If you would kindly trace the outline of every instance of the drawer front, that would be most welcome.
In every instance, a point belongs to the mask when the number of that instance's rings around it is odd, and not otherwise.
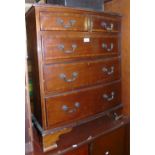
[[[112,32],[116,32],[120,31],[120,21],[109,19],[99,16],[96,16],[92,17],[92,31],[99,31]]]
[[[89,88],[87,89],[83,89],[80,91],[75,91],[71,93],[67,93],[51,97],[46,99],[46,103],[47,121],[48,127],[56,126],[62,124],[63,124],[81,119],[92,115],[98,113],[102,112],[120,103],[121,101],[120,83],[117,83],[105,86],[101,85],[94,87]]]
[[[75,150],[65,154],[66,155],[89,155],[88,150],[88,145],[83,145],[85,146],[82,146],[79,148]]]
[[[46,61],[56,59],[62,59],[84,57],[100,56],[117,55],[119,51],[118,47],[119,45],[117,36],[107,36],[103,37],[103,35],[97,36],[93,36],[93,35],[89,37],[85,37],[85,34],[79,35],[73,35],[70,33],[66,34],[60,35],[45,35],[42,37],[43,53],[43,57],[44,61]]]
[[[72,90],[76,88],[80,88],[94,84],[107,82],[115,80],[118,80],[120,77],[120,59],[116,58],[118,59],[99,60],[93,61],[86,61],[70,63],[61,64],[45,65],[44,68],[44,85],[45,93],[56,92],[63,91]]]
[[[125,155],[124,149],[125,147],[125,127],[121,127],[121,128],[114,131],[104,136],[100,137],[93,142],[92,145],[91,154],[94,155]]]
[[[61,13],[47,12],[40,12],[40,24],[41,30],[74,30],[83,31],[87,31],[88,21],[86,16],[78,14]]]

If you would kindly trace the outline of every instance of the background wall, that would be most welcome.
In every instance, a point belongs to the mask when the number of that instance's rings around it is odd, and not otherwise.
[[[121,14],[122,14],[122,38],[121,42],[122,46],[122,101],[125,106],[124,111],[127,114],[131,113],[130,112],[130,0],[113,0],[104,4],[104,11],[117,12]]]

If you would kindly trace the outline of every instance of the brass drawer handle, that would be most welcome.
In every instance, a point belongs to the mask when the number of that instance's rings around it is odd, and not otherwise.
[[[108,52],[112,51],[114,47],[114,45],[115,44],[111,43],[109,49],[108,46],[106,43],[102,43],[102,48],[106,49]]]
[[[101,26],[107,30],[108,31],[112,31],[114,27],[114,24],[113,23],[109,24],[108,24],[104,22],[103,23],[102,21]]]
[[[76,44],[72,44],[72,50],[65,50],[65,48],[64,44],[60,44],[59,43],[58,48],[64,52],[64,53],[69,54],[74,53],[74,52],[77,47],[77,45]]]
[[[56,20],[57,24],[63,26],[65,29],[70,28],[76,23],[76,20],[69,20],[67,24],[64,24],[64,20],[60,18],[56,18],[58,19]]]
[[[80,108],[80,103],[79,102],[75,102],[74,104],[74,108],[71,108],[66,105],[63,105],[62,108],[63,111],[69,113],[73,113],[77,112],[77,109]]]
[[[122,118],[123,117],[122,113],[121,115],[119,115],[115,112],[114,111],[113,116],[116,121]]]
[[[108,101],[112,101],[115,97],[115,92],[112,91],[110,95],[106,94],[103,94],[102,97]]]
[[[102,70],[104,72],[108,74],[108,75],[112,75],[114,72],[114,66],[112,66],[109,68],[103,67]]]
[[[63,73],[60,74],[60,78],[64,80],[66,82],[72,82],[76,80],[78,76],[78,73],[77,72],[73,72],[72,74],[72,78],[71,79],[67,79],[66,75]]]

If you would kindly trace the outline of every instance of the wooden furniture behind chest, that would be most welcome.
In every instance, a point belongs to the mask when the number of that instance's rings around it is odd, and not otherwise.
[[[34,113],[33,120],[40,136],[40,140],[44,152],[58,147],[57,142],[62,134],[65,134],[72,131],[73,128],[91,121],[103,116],[108,113],[122,108],[121,97],[121,53],[120,49],[121,25],[121,16],[114,14],[102,13],[77,9],[61,7],[54,7],[50,5],[34,5],[26,15],[27,31],[29,58],[32,62],[34,101]]]

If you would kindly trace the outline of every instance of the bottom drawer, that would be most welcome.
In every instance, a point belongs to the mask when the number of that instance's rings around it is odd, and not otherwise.
[[[125,155],[125,127],[122,127],[104,136],[100,137],[93,142],[91,146],[91,155]]]
[[[65,154],[66,155],[88,155],[88,145],[84,145],[86,146],[83,146],[75,150]]]
[[[81,91],[74,91],[70,93],[65,93],[60,95],[56,95],[52,97],[46,99],[46,106],[47,122],[48,128],[53,127],[64,124],[74,121],[86,118],[87,117],[104,111],[109,109],[118,104],[120,104],[121,100],[121,90],[120,81],[116,83],[111,84],[104,86],[106,85],[101,85],[84,89],[79,90]]]

